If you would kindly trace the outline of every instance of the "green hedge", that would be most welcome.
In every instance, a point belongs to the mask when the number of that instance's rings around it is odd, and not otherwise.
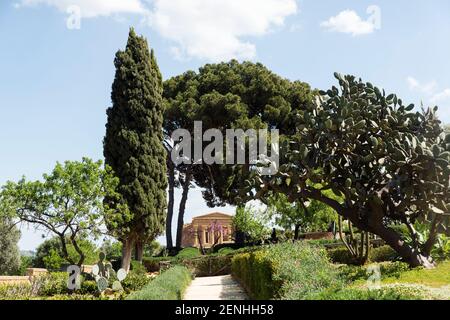
[[[201,256],[201,254],[198,248],[192,247],[187,247],[189,248],[185,248],[178,252],[178,254],[174,257],[177,259],[185,259],[194,258],[200,256]]]
[[[396,259],[398,255],[389,245],[385,245],[380,247],[371,249],[369,255],[369,262],[377,262],[392,261]],[[333,263],[346,264],[358,264],[350,253],[346,247],[341,247],[339,248],[329,249],[328,254],[330,258]]]
[[[318,300],[421,300],[429,298],[423,289],[399,285],[394,287],[385,287],[378,289],[371,289],[360,287],[348,287],[341,290],[326,290],[311,298]]]
[[[185,290],[192,280],[192,276],[190,272],[186,267],[180,266],[175,266],[163,272],[156,278],[139,291],[133,293],[128,296],[126,300],[181,300]]]
[[[315,246],[311,246],[305,243],[299,242],[294,243],[285,243],[269,246],[259,251],[236,255],[232,260],[232,273],[239,281],[252,299],[291,299],[295,300],[306,299],[310,296],[328,288],[341,288],[343,284],[338,272],[329,261],[325,250]]]

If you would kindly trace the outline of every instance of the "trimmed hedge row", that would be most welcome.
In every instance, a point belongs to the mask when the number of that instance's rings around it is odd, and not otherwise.
[[[398,255],[389,245],[385,245],[377,248],[371,248],[369,255],[369,262],[379,262],[392,261],[396,259]],[[358,262],[352,257],[350,253],[346,247],[339,247],[341,248],[329,249],[328,254],[330,258],[333,263],[346,264],[358,264]]]
[[[338,291],[326,290],[314,297],[317,300],[423,300],[432,298],[423,289],[419,288],[397,285],[398,286],[384,287],[377,290],[360,287],[348,287]]]
[[[130,294],[126,299],[129,300],[181,300],[185,290],[192,280],[192,276],[190,272],[186,267],[180,266],[175,266],[163,272],[157,277],[139,291]]]
[[[242,285],[252,299],[289,299],[296,300],[305,299],[326,289],[333,288],[337,289],[343,287],[343,282],[339,276],[338,270],[330,263],[325,249],[299,242],[293,243],[290,242],[267,246],[261,250],[254,252],[236,255],[232,260],[232,274]]]

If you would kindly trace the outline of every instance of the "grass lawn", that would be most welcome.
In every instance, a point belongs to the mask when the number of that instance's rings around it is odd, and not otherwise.
[[[450,261],[446,261],[439,263],[435,269],[427,270],[429,269],[415,269],[411,270],[401,273],[399,277],[389,277],[382,280],[382,283],[390,284],[391,283],[404,283],[425,285],[431,287],[435,287],[450,286]]]

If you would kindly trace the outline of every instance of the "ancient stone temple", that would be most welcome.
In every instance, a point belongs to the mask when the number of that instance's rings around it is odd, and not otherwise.
[[[208,248],[216,244],[233,243],[232,216],[230,215],[218,212],[215,212],[199,216],[193,218],[191,223],[184,225],[183,230],[182,247],[198,247],[203,246],[204,248]]]

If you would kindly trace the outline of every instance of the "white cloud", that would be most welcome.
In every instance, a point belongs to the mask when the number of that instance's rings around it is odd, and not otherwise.
[[[438,86],[437,82],[433,80],[427,83],[422,83],[414,77],[409,76],[406,80],[411,90],[418,92],[424,96],[424,100],[428,103],[434,105],[440,104],[440,113],[448,122],[450,115],[448,107],[450,103],[450,88],[446,88],[440,91],[436,90]]]
[[[213,61],[228,60],[232,58],[243,59],[253,59],[256,55],[256,46],[245,37],[262,36],[284,25],[285,18],[298,12],[297,0],[16,0],[16,7],[27,7],[39,5],[46,5],[54,7],[67,14],[67,9],[74,5],[81,8],[81,18],[91,18],[99,16],[108,16],[123,13],[129,13],[141,15],[149,25],[163,37],[173,42],[169,50],[176,59],[197,58]]]
[[[447,88],[442,91],[435,94],[431,97],[430,102],[435,103],[442,102],[440,101],[445,101],[450,99],[450,88]]]
[[[323,21],[320,25],[330,31],[335,32],[348,33],[353,35],[351,36],[356,36],[368,34],[374,32],[376,25],[370,21],[366,21],[362,20],[360,16],[356,12],[352,10],[344,10],[334,17],[330,17],[327,21]]]
[[[68,8],[72,6],[77,6],[80,8],[81,18],[91,18],[99,16],[109,16],[113,14],[126,13],[141,14],[145,14],[147,11],[140,0],[21,0],[14,5],[18,8],[42,5],[46,5],[55,7],[66,14]]]
[[[423,84],[413,77],[410,76],[406,79],[410,89],[413,90],[419,91],[426,94],[431,95],[434,91],[437,85],[436,81],[433,81],[426,83]]]
[[[253,59],[256,55],[256,48],[254,44],[241,38],[252,36],[262,36],[273,30],[273,28],[283,26],[286,17],[297,12],[297,4],[295,0],[171,0],[153,0],[154,7],[149,17],[149,24],[162,36],[172,41],[177,45],[170,50],[178,57],[192,57],[214,61],[227,60],[232,58],[245,59]]]

